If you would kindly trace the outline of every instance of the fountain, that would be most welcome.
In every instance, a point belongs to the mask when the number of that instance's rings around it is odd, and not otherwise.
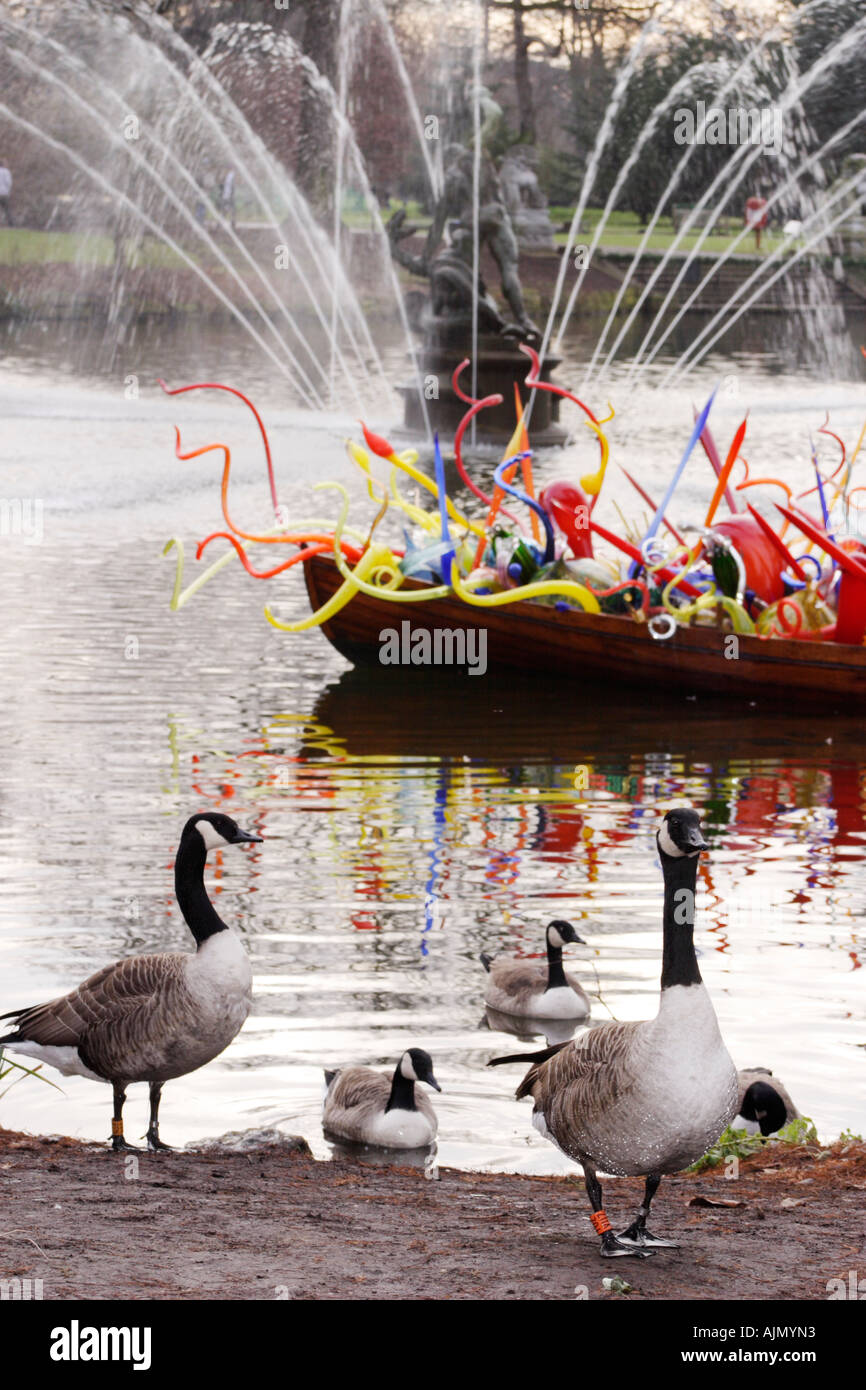
[[[25,22],[1,12],[3,96],[0,113],[21,143],[19,189],[26,210],[49,185],[54,191],[50,212],[41,211],[33,224],[72,235],[81,253],[47,303],[43,286],[35,285],[30,302],[20,296],[17,312],[106,316],[106,337],[121,343],[141,309],[167,316],[225,313],[287,381],[288,398],[315,410],[348,393],[359,407],[368,403],[371,382],[391,391],[368,320],[340,257],[301,191],[213,74],[229,43],[225,34],[215,34],[208,62],[194,54],[166,23],[141,6],[131,18],[85,0],[74,0],[60,11],[40,10]],[[380,299],[403,311],[387,252],[374,267]],[[238,217],[221,201],[220,188],[228,170],[234,171]],[[100,237],[114,248],[107,262],[85,259]],[[248,38],[237,25],[234,38],[243,46]]]
[[[866,262],[866,154],[851,154],[843,162],[839,178],[829,191],[833,197],[840,187],[854,175],[858,176],[851,185],[847,196],[846,205],[851,209],[838,238],[838,252],[844,258]],[[866,119],[866,112],[861,112],[853,121],[857,123]]]
[[[473,443],[502,445],[514,432],[516,387],[525,399],[526,359],[519,344],[538,345],[543,383],[551,380],[579,310],[588,267],[601,251],[603,233],[648,140],[656,139],[673,103],[707,89],[713,101],[777,101],[795,133],[780,152],[768,206],[784,217],[797,207],[801,236],[765,258],[679,358],[675,372],[687,371],[770,287],[790,285],[791,307],[801,314],[839,315],[834,288],[815,253],[857,256],[863,243],[862,184],[844,169],[831,189],[823,188],[821,160],[838,148],[843,131],[817,145],[802,117],[801,98],[866,38],[862,19],[800,74],[780,28],[748,42],[729,63],[694,65],[659,102],[617,169],[591,236],[582,225],[633,80],[664,26],[677,23],[675,6],[663,4],[637,34],[620,66],[591,149],[543,329],[527,313],[518,267],[519,245],[551,248],[551,228],[530,150],[517,145],[497,164],[487,146],[498,109],[486,89],[482,6],[471,7],[471,72],[427,89],[428,109],[435,95],[445,138],[430,142],[425,114],[382,0],[339,0],[331,81],[300,48],[288,27],[246,22],[216,23],[199,55],[143,0],[117,10],[98,0],[72,0],[61,7],[20,4],[0,11],[0,116],[21,148],[16,167],[16,199],[33,212],[32,225],[70,238],[74,252],[47,277],[13,275],[6,302],[17,316],[102,318],[109,361],[135,337],[138,319],[160,315],[168,321],[220,313],[285,385],[286,401],[321,412],[347,400],[357,409],[394,412],[394,379],[411,362],[411,378],[401,386],[404,432],[418,438],[452,434],[470,398],[504,397],[472,422]],[[743,194],[759,151],[742,144],[716,174],[631,303],[626,297],[663,210],[668,207],[695,147],[682,151],[595,341],[580,390],[611,370],[632,326],[647,320],[629,364],[633,381],[670,349],[677,326],[735,254],[740,241],[700,260],[700,248],[722,211]],[[386,213],[380,175],[370,174],[359,144],[359,104],[371,75],[363,66],[374,29],[388,74],[374,73],[393,93],[433,217],[425,236],[404,209]],[[562,444],[567,437],[554,392],[532,391],[528,406],[533,446]],[[314,148],[302,148],[301,111],[313,112]],[[671,264],[675,273],[659,304],[649,298]],[[453,373],[467,357],[472,365],[454,391]],[[407,295],[400,270],[425,283]],[[805,296],[790,274],[810,268]],[[808,0],[800,15],[827,2]],[[394,334],[402,366],[394,369]]]
[[[429,280],[429,299],[419,320],[423,336],[420,365],[429,415],[435,428],[445,436],[453,433],[466,410],[465,397],[453,388],[453,374],[468,357],[473,364],[472,395],[477,398],[499,395],[503,400],[485,411],[480,443],[506,443],[515,428],[515,389],[520,394],[526,371],[526,358],[519,348],[520,341],[535,345],[541,337],[526,311],[517,270],[517,242],[499,178],[488,156],[482,155],[477,200],[473,192],[473,155],[461,144],[452,144],[446,151],[444,190],[436,205],[424,249],[419,255],[406,250],[402,243],[415,232],[401,208],[388,223],[394,259],[411,272]],[[545,392],[533,418],[533,443],[539,447],[563,443],[567,435],[558,418],[558,397]],[[511,312],[510,320],[501,314],[476,266],[482,247],[487,247],[500,275],[502,294]],[[418,398],[410,388],[404,388],[404,432],[413,436],[421,431]],[[542,380],[547,380],[560,359],[547,355],[543,360]]]

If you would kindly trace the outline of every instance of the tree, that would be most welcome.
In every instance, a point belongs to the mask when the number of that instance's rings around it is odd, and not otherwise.
[[[513,50],[514,76],[519,116],[519,139],[528,143],[536,142],[536,110],[532,80],[531,49],[541,50],[547,58],[565,57],[574,65],[576,59],[590,57],[594,67],[604,66],[604,57],[611,49],[619,48],[629,35],[646,22],[655,10],[658,0],[529,0],[487,0],[488,10],[510,12],[512,22],[510,43]],[[526,31],[529,17],[542,32],[531,34]]]
[[[803,104],[807,116],[814,127],[820,143],[824,143],[834,132],[866,108],[866,41],[854,42],[836,65],[806,93]],[[840,0],[800,12],[804,0],[794,0],[797,10],[794,22],[795,49],[800,72],[804,73],[829,49],[866,18],[866,0]],[[850,152],[866,152],[866,119],[832,151],[833,161]]]
[[[695,112],[698,100],[712,108],[722,87],[728,89],[721,109],[773,107],[789,78],[781,44],[768,44],[756,67],[744,67],[734,87],[727,86],[747,54],[754,51],[754,36],[729,27],[719,33],[685,32],[649,52],[639,66],[620,109],[598,180],[598,195],[605,197],[621,169],[624,151],[629,153],[650,123],[652,113],[660,103],[663,108],[624,187],[619,205],[632,208],[645,222],[656,207],[684,150],[675,138],[675,112],[685,109]],[[732,156],[731,146],[727,143],[699,143],[692,148],[690,158],[671,194],[671,202],[690,203],[697,201]],[[780,184],[785,166],[780,164],[779,154],[770,147],[761,151],[744,185],[740,184],[732,195],[737,216],[748,193]],[[796,152],[789,157],[799,159],[807,147],[815,148],[807,127],[796,133]],[[808,188],[809,177],[800,179],[800,192]],[[791,193],[792,204],[796,204],[796,192]],[[662,104],[670,97],[667,110]]]

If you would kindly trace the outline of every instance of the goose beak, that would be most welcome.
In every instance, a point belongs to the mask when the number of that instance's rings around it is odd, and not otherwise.
[[[429,1074],[422,1078],[424,1082],[434,1088],[437,1092],[441,1093],[441,1088],[431,1071]]]
[[[263,837],[238,829],[237,833],[232,841],[233,844],[262,843]]]

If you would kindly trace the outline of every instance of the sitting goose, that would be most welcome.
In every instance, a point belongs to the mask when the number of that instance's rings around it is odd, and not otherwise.
[[[410,1047],[402,1056],[391,1078],[368,1067],[352,1067],[345,1070],[325,1071],[326,1090],[323,1109],[323,1128],[339,1138],[380,1147],[407,1149],[427,1147],[435,1139],[438,1127],[435,1111],[426,1095],[416,1091],[416,1082],[424,1081],[438,1091],[442,1090],[434,1077],[432,1060],[425,1050]]]
[[[738,1074],[739,1091],[737,1117],[746,1121],[748,1130],[753,1133],[759,1131],[766,1138],[801,1116],[784,1085],[774,1077],[770,1070],[763,1068],[740,1070]]]
[[[568,921],[554,920],[546,928],[546,962],[504,956],[492,957],[485,952],[479,957],[488,974],[484,998],[488,1006],[503,1013],[539,1018],[577,1019],[589,1017],[590,1000],[577,979],[563,970],[562,949],[565,943],[586,944]]]
[[[65,1075],[78,1074],[113,1085],[112,1147],[116,1150],[133,1148],[124,1140],[122,1114],[128,1084],[145,1081],[150,1085],[150,1116],[146,1143],[153,1150],[170,1148],[159,1140],[158,1111],[163,1083],[202,1067],[224,1050],[240,1030],[251,1005],[251,966],[239,937],[220,919],[206,893],[203,876],[208,850],[261,841],[261,837],[247,833],[226,815],[208,812],[190,817],[183,830],[175,863],[175,891],[182,914],[197,943],[196,953],[176,952],[129,957],[105,967],[68,994],[45,1004],[9,1012],[0,1018],[15,1019],[15,1030],[0,1038],[0,1047],[43,1060]]]
[[[582,1165],[592,1209],[592,1223],[600,1237],[602,1256],[649,1255],[649,1247],[676,1244],[651,1235],[645,1222],[662,1175],[679,1171],[702,1155],[736,1114],[738,1092],[736,1071],[722,1039],[712,1004],[699,972],[693,943],[694,901],[699,853],[706,849],[697,813],[690,809],[669,810],[656,837],[664,876],[663,954],[659,1011],[655,1019],[643,1022],[604,1022],[571,1041],[534,1054],[493,1059],[490,1065],[525,1060],[534,1062],[516,1095],[534,1097],[533,1125]],[[634,1222],[617,1238],[604,1211],[597,1168],[613,1174],[646,1176],[645,1196]]]

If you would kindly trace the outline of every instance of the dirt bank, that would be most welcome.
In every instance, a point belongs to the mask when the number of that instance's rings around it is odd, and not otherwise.
[[[741,1162],[737,1181],[726,1180],[721,1170],[665,1180],[653,1207],[653,1227],[682,1241],[680,1250],[657,1252],[651,1259],[604,1261],[598,1257],[582,1185],[569,1180],[441,1170],[440,1181],[428,1181],[418,1169],[318,1162],[288,1146],[137,1156],[137,1165],[98,1146],[0,1131],[0,1180],[6,1197],[0,1229],[0,1279],[41,1279],[44,1299],[401,1299],[572,1299],[581,1284],[591,1300],[614,1297],[602,1288],[602,1278],[618,1274],[634,1285],[629,1299],[828,1299],[827,1282],[863,1265],[866,1243],[866,1144],[838,1145],[823,1159],[814,1151],[776,1146]],[[641,1193],[637,1180],[621,1179],[606,1183],[606,1207],[616,1225],[626,1225]],[[692,1205],[696,1197],[741,1204],[721,1207]]]

